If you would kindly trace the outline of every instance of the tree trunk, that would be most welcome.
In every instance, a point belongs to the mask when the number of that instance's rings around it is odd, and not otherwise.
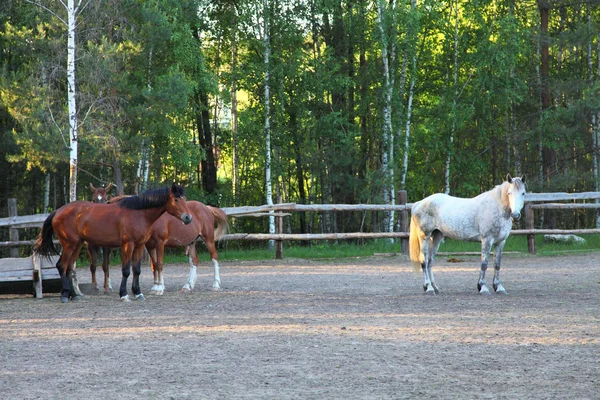
[[[550,7],[547,0],[538,0],[538,4],[540,12],[541,54],[541,97],[542,111],[548,110],[551,106],[551,99],[549,87],[549,51],[548,34],[549,12]],[[542,150],[544,173],[544,179],[548,182],[551,176],[556,170],[557,156],[556,151],[552,148],[543,145]]]
[[[201,162],[202,185],[206,193],[210,194],[215,192],[217,183],[217,171],[214,154],[210,118],[208,99],[208,94],[202,88],[195,94],[197,109],[196,122],[200,146],[205,150],[205,157]]]
[[[454,135],[455,137],[457,107],[458,87],[458,47],[459,33],[458,26],[459,22],[458,13],[458,1],[454,1],[455,11],[455,18],[454,41],[454,58],[453,79],[454,93],[452,107],[452,118],[451,129],[448,147],[448,151],[446,160],[445,177],[445,193],[450,194],[450,176],[451,160],[453,149]]]
[[[69,123],[70,127],[69,132],[70,155],[69,153],[70,165],[69,201],[77,201],[77,196],[76,190],[77,184],[78,148],[78,123],[76,101],[76,87],[75,68],[76,46],[76,16],[78,9],[75,5],[73,0],[68,0],[67,6],[68,20],[67,70],[68,109],[69,115]]]
[[[232,153],[232,180],[233,202],[233,206],[238,206],[238,198],[240,194],[240,190],[238,177],[239,173],[238,137],[238,122],[237,99],[237,39],[236,35],[237,29],[237,17],[236,17],[232,31],[232,50],[231,71],[232,75],[231,104]]]
[[[269,4],[268,0],[263,0],[264,35],[263,33],[264,58],[265,78],[264,97],[265,119],[265,123],[264,127],[265,131],[265,175],[266,197],[267,205],[273,205],[272,192],[271,169],[271,142],[270,119],[270,77],[269,64],[270,50],[269,27],[269,12],[268,8]],[[273,215],[269,215],[269,232],[274,235],[275,229],[275,219]],[[273,241],[269,241],[269,248],[272,248],[274,245]]]
[[[378,8],[378,24],[381,37],[382,57],[384,77],[384,95],[383,118],[383,125],[381,159],[381,169],[384,182],[383,187],[383,202],[386,204],[394,204],[395,200],[394,175],[394,141],[392,121],[392,96],[394,88],[394,76],[393,67],[395,63],[395,26],[392,27],[392,33],[388,36],[386,32],[385,19],[386,8],[385,4],[382,0],[378,0],[377,4]],[[393,231],[394,221],[394,214],[392,210],[385,213],[384,225],[384,229],[389,232]],[[392,3],[390,12],[394,13],[394,23],[396,11]]]

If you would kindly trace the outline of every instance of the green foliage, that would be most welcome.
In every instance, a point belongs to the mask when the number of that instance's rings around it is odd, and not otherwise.
[[[185,183],[191,196],[220,206],[264,204],[265,200],[265,75],[263,33],[264,17],[268,18],[271,55],[269,64],[273,186],[284,202],[333,203],[382,203],[382,189],[393,182],[398,189],[406,150],[408,159],[406,188],[411,202],[445,189],[446,160],[450,160],[450,193],[471,197],[500,183],[507,173],[527,174],[530,190],[591,191],[597,183],[592,121],[600,121],[600,80],[598,71],[600,11],[586,2],[551,4],[548,36],[540,39],[539,12],[536,1],[418,1],[414,10],[409,2],[383,2],[385,39],[378,28],[378,5],[371,2],[303,1],[268,2],[267,11],[259,1],[123,0],[119,2],[92,1],[78,17],[77,64],[77,98],[80,126],[79,198],[88,198],[87,183],[108,184],[120,169],[128,194],[136,188],[141,161],[148,159],[150,186],[176,180]],[[35,192],[27,207],[40,210],[45,172],[52,173],[52,203],[62,204],[67,159],[66,30],[60,19],[30,2],[18,0],[0,4],[0,130],[3,140],[1,167],[8,169],[5,192]],[[393,97],[394,177],[382,173],[383,89],[382,39],[395,52]],[[345,230],[380,230],[380,214],[364,216],[346,214],[294,216],[288,226],[293,231]],[[215,155],[219,181],[215,191],[204,193],[200,163],[210,155]],[[266,219],[238,219],[235,230],[266,231]],[[549,71],[542,84],[540,41],[548,41]],[[238,105],[238,127],[235,133],[228,118],[236,84]],[[410,80],[414,80],[408,149],[405,145]],[[547,89],[552,106],[541,111],[541,89]],[[60,2],[50,1],[60,17],[65,14]],[[234,152],[240,165],[233,177]],[[595,216],[586,214],[584,218],[590,226]],[[207,102],[199,102],[200,95],[209,97]],[[208,124],[212,134],[204,136]]]

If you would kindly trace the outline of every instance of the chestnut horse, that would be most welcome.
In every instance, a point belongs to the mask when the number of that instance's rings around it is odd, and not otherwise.
[[[90,260],[90,268],[92,283],[93,286],[99,289],[97,285],[96,274],[97,262],[100,256],[100,251],[102,251],[103,260],[102,267],[104,274],[104,292],[108,293],[112,291],[112,287],[109,276],[111,247],[101,247],[88,243],[87,245],[87,249]],[[108,202],[108,193],[114,184],[110,183],[106,188],[101,187],[97,188],[90,183],[90,188],[92,192],[92,202],[95,203],[104,204]]]
[[[57,236],[62,248],[62,253],[57,265],[62,281],[61,301],[65,303],[69,301],[69,297],[76,298],[72,278],[73,266],[79,254],[84,242],[103,247],[121,247],[122,275],[120,295],[122,301],[130,301],[127,291],[127,281],[133,265],[133,277],[132,290],[136,299],[144,299],[139,283],[139,277],[141,270],[141,259],[145,243],[150,237],[152,224],[166,211],[186,224],[193,220],[187,206],[183,187],[174,184],[169,188],[149,190],[139,195],[122,198],[114,203],[98,204],[85,201],[72,202],[51,213],[45,221],[41,232],[34,246],[34,253],[47,257],[58,253],[52,240],[53,233]]]
[[[188,280],[181,290],[192,291],[197,277],[196,272],[199,260],[196,249],[196,242],[198,238],[203,240],[209,252],[214,269],[213,290],[220,290],[218,255],[214,241],[219,239],[228,228],[228,221],[227,216],[221,209],[209,206],[197,201],[188,201],[187,205],[193,217],[192,223],[183,226],[176,218],[164,213],[153,225],[151,237],[146,243],[146,247],[151,258],[151,264],[154,275],[154,285],[151,290],[151,294],[160,295],[164,294],[164,280],[163,276],[164,254],[165,247],[175,248],[187,246],[186,253],[189,257],[190,273]],[[215,222],[218,226],[215,233]]]

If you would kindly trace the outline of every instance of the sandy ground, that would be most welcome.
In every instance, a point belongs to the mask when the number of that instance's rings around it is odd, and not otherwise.
[[[195,291],[189,295],[179,292],[187,277],[187,264],[167,265],[165,271],[167,291],[162,297],[148,295],[152,284],[150,268],[144,268],[141,281],[147,300],[127,304],[119,302],[120,267],[112,267],[114,293],[87,296],[83,301],[61,304],[57,294],[48,294],[42,299],[13,295],[0,295],[0,397],[6,399],[355,399],[410,399],[420,397],[451,399],[600,399],[600,254],[549,258],[506,254],[502,278],[509,295],[477,295],[478,258],[440,256],[433,272],[444,293],[438,296],[423,295],[421,279],[404,256],[315,261],[295,260],[221,263],[222,291],[212,292],[212,269],[204,262]],[[78,269],[79,281],[90,282],[89,270]]]

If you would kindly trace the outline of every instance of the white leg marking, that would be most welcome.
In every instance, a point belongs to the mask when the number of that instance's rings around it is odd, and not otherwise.
[[[186,292],[192,291],[195,285],[197,278],[197,267],[190,262],[190,270],[188,279],[184,286],[183,286],[182,290]]]
[[[214,290],[219,290],[221,289],[220,285],[219,266],[218,262],[216,259],[212,259],[212,261],[214,268],[214,280],[212,288]]]

